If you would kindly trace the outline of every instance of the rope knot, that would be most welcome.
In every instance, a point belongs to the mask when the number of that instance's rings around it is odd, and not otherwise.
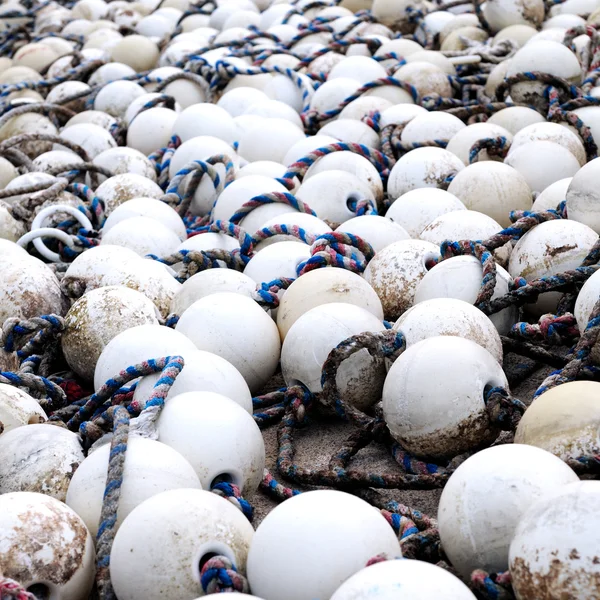
[[[511,586],[511,577],[509,571],[491,574],[485,571],[478,569],[471,574],[471,587],[477,592],[479,597],[485,600],[514,600],[514,596]]]
[[[205,594],[225,593],[232,592],[249,593],[249,587],[247,579],[237,571],[236,567],[230,559],[224,556],[215,556],[208,559],[203,566],[200,573],[200,583]]]
[[[469,164],[479,161],[479,153],[484,150],[486,150],[489,156],[497,156],[504,159],[508,153],[511,144],[505,136],[499,136],[491,138],[484,138],[477,141],[471,148],[469,152]]]
[[[516,323],[511,329],[510,336],[514,338],[523,339],[528,341],[545,343],[556,346],[568,344],[579,337],[579,331],[576,320],[573,314],[566,313],[561,315],[549,314],[542,315],[537,324],[532,324],[524,322]]]
[[[306,388],[302,384],[287,387],[284,397],[284,404],[288,404],[291,409],[295,420],[297,424],[307,424],[307,413],[312,405],[313,398],[313,394]]]
[[[360,237],[352,234],[341,232],[330,232],[317,237],[311,247],[311,257],[298,265],[297,271],[300,276],[314,269],[331,266],[346,269],[356,273],[362,273],[375,253],[371,245]],[[358,255],[356,251],[360,253],[362,257]]]
[[[9,578],[4,577],[0,575],[0,599],[7,600],[11,599],[16,600],[36,600],[36,597],[25,589],[21,584]]]
[[[484,400],[491,422],[497,425],[502,429],[508,431],[514,431],[527,407],[519,400],[511,396],[508,391],[500,387],[493,387],[484,392]]]
[[[264,309],[273,309],[278,307],[280,302],[279,292],[288,288],[295,279],[287,278],[281,278],[268,282],[258,283],[254,298]]]

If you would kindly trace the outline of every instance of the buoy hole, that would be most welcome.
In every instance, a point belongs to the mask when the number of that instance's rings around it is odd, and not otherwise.
[[[348,209],[352,212],[355,212],[358,202],[363,199],[359,193],[353,193],[349,194],[346,200],[346,205]]]
[[[235,484],[235,482],[234,478],[231,474],[227,473],[222,473],[213,478],[210,485],[211,489],[215,486],[220,483],[226,483]]]
[[[488,396],[491,390],[495,387],[491,383],[487,383],[484,387],[483,394],[483,399],[485,404],[487,404]]]
[[[50,590],[48,586],[42,583],[35,583],[28,587],[27,591],[35,596],[39,600],[50,600],[51,596]]]
[[[204,567],[209,560],[217,556],[218,556],[218,554],[214,552],[210,552],[206,553],[200,558],[199,563],[199,571],[201,572]]]
[[[424,257],[424,266],[427,271],[431,270],[434,267],[440,262],[440,256],[437,254],[430,252],[431,253],[427,253]]]

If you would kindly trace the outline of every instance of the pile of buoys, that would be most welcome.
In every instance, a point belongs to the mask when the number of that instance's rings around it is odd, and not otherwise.
[[[0,7],[0,600],[193,600],[216,592],[257,600],[587,600],[600,599],[600,408],[600,157],[600,0],[99,0],[9,0]],[[325,419],[350,424],[352,435],[315,465],[296,459],[295,435]],[[402,491],[442,489],[437,519],[404,505]],[[357,468],[352,459],[370,443],[386,449],[395,466],[382,472]],[[516,399],[508,389],[544,367],[552,367],[532,398]],[[252,500],[259,491],[280,503],[254,529]],[[508,352],[523,359],[517,376],[503,369]],[[276,427],[276,447],[266,446],[260,429]]]

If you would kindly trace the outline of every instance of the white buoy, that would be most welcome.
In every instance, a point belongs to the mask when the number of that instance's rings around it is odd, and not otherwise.
[[[597,505],[600,494],[600,483],[596,481],[582,481],[559,488],[555,493],[546,495],[530,506],[519,522],[511,544],[509,564],[513,587],[519,600],[526,600],[533,593],[541,600],[551,600],[559,595],[576,599],[592,598],[600,593],[598,555],[600,522],[598,518]]]
[[[59,136],[68,142],[76,144],[85,149],[91,159],[95,158],[99,154],[109,149],[117,146],[116,142],[109,132],[98,125],[91,123],[82,123],[65,127]],[[59,144],[54,144],[54,150],[66,150],[66,147]]]
[[[446,189],[454,176],[465,167],[464,163],[455,155],[448,151],[441,148],[427,147],[425,148],[418,148],[407,153],[399,159],[392,169],[388,182],[388,192],[392,198],[397,198],[406,193],[418,188],[437,188]]]
[[[200,582],[200,571],[207,559],[215,555],[225,555],[231,560],[240,574],[245,574],[248,551],[254,531],[252,527],[240,510],[224,499],[211,492],[194,489],[178,489],[157,494],[136,507],[123,522],[114,539],[111,554],[111,580],[116,594],[120,600],[172,600],[204,596]],[[164,573],[172,573],[174,577],[165,579]],[[148,569],[149,564],[155,564],[156,568]]]
[[[474,304],[480,291],[483,277],[483,269],[479,260],[472,256],[456,256],[440,262],[428,271],[418,285],[414,296],[415,304],[436,298],[454,298]],[[501,335],[507,335],[511,328],[518,321],[518,307],[510,306],[500,311],[490,315],[490,319]],[[496,284],[491,300],[501,297],[508,293],[510,289],[511,278],[507,271],[500,266],[496,264]]]
[[[572,179],[567,189],[566,196],[567,207],[569,219],[582,223],[593,229],[596,233],[600,233],[600,194],[595,184],[597,171],[600,169],[600,161],[594,159],[584,166],[574,174]]]
[[[83,522],[74,511],[58,500],[42,494],[26,492],[5,493],[0,496],[0,538],[3,550],[0,560],[0,567],[3,577],[14,579],[37,597],[60,598],[64,600],[76,600],[88,597],[92,590],[95,570],[95,556],[93,540]]]
[[[575,460],[583,456],[595,456],[600,450],[600,444],[598,438],[599,418],[595,399],[600,386],[597,382],[585,381],[573,381],[559,385],[545,392],[535,399],[522,417],[515,434],[515,442],[539,447],[554,454],[563,460]]]
[[[541,40],[528,43],[512,57],[507,73],[508,78],[520,73],[535,71],[545,73],[566,79],[570,83],[579,84],[581,79],[581,67],[574,53],[560,43],[553,41]],[[542,108],[548,104],[543,93],[545,84],[540,81],[525,81],[514,84],[510,89],[511,98],[517,102]]]
[[[181,355],[182,353],[195,350],[195,346],[191,340],[179,332],[164,326],[151,324],[145,324],[127,328],[109,341],[104,348],[97,361],[94,376],[94,387],[96,391],[110,378],[115,376],[128,367],[150,359]]]
[[[265,464],[265,449],[261,432],[249,412],[229,398],[218,393],[205,391],[194,391],[176,395],[166,403],[157,423],[159,440],[178,451],[191,465],[196,473],[204,489],[210,489],[219,482],[233,483],[247,496],[251,496],[257,489],[262,478]]]
[[[418,456],[440,459],[451,457],[493,441],[497,434],[496,428],[490,427],[490,421],[484,400],[485,386],[508,388],[506,377],[496,359],[480,345],[470,340],[449,336],[440,336],[425,339],[411,346],[394,362],[387,375],[383,390],[383,407],[385,420],[393,437],[410,452]],[[462,398],[460,403],[455,402],[454,398]]]
[[[93,378],[97,361],[106,345],[117,335],[128,328],[146,324],[158,325],[157,310],[153,303],[142,293],[120,286],[109,286],[90,291],[75,302],[65,317],[65,330],[61,336],[62,349],[69,366],[79,375],[90,382]]]
[[[222,292],[206,296],[195,302],[182,314],[176,326],[176,333],[185,335],[201,350],[211,352],[227,360],[239,370],[253,393],[257,393],[275,372],[280,356],[280,341],[276,326],[267,313],[253,300],[240,294],[228,292]]]
[[[62,428],[44,424],[32,424],[21,427],[17,427],[0,435],[0,494],[25,491],[45,494],[64,502],[71,477],[84,458],[77,434]]]
[[[128,440],[116,525],[117,529],[130,512],[145,500],[159,493],[173,489],[189,488],[202,489],[199,479],[192,467],[183,456],[165,444],[133,435]],[[106,443],[95,450],[80,464],[69,485],[65,502],[71,508],[82,518],[91,534],[96,537],[98,530],[107,476],[110,450],[110,444]]]
[[[532,191],[540,192],[553,183],[567,177],[573,177],[580,168],[580,163],[574,154],[562,145],[551,141],[533,141],[524,144],[511,151],[505,160],[505,164],[517,170],[523,177]]]
[[[168,393],[167,399],[188,392],[213,392],[227,397],[234,401],[250,414],[253,412],[252,397],[248,386],[239,371],[230,363],[224,359],[212,353],[198,350],[192,351],[183,352],[185,364]],[[158,374],[145,376],[137,383],[133,398],[133,405],[142,410],[152,393],[152,389],[161,376]]]
[[[403,240],[389,245],[382,249],[369,263],[364,273],[364,278],[372,287],[379,299],[386,319],[395,320],[413,305],[416,288],[428,270],[428,262],[437,260],[439,256],[439,249],[433,244],[419,240]]]
[[[448,212],[467,209],[463,203],[453,194],[438,188],[418,188],[402,195],[394,201],[384,216],[399,224],[409,233],[411,238],[418,238],[424,229],[428,225],[439,216]]]
[[[353,575],[341,585],[331,597],[331,600],[390,600],[474,600],[475,596],[458,578],[449,572],[435,565],[418,560],[388,560],[370,566]]]
[[[436,298],[419,302],[403,314],[394,324],[393,329],[402,333],[406,339],[407,347],[427,338],[438,336],[456,336],[471,340],[485,348],[501,365],[503,360],[502,342],[498,333],[490,319],[482,312],[471,304],[462,300],[451,298]]]
[[[532,504],[568,484],[579,480],[577,476],[563,461],[543,450],[522,444],[504,444],[477,452],[457,468],[448,481],[442,493],[438,511],[438,519],[441,543],[451,563],[463,577],[468,578],[473,570],[480,568],[490,572],[507,571],[509,548],[519,520]]]
[[[452,211],[441,215],[432,221],[429,225],[425,227],[420,236],[421,239],[438,245],[447,240],[484,240],[501,231],[503,227],[491,217],[481,212],[473,210],[468,210],[464,211]]]
[[[4,323],[8,318],[15,317],[25,319],[47,314],[64,314],[66,309],[58,280],[50,267],[38,259],[25,254],[13,254],[10,261],[3,261],[3,272],[0,284],[0,322]]]
[[[298,318],[288,331],[282,347],[281,363],[283,376],[288,386],[300,383],[314,393],[322,391],[321,376],[323,364],[332,350],[341,342],[349,337],[360,333],[386,331],[383,323],[370,312],[361,307],[339,302],[334,302],[313,308]],[[356,353],[341,364],[337,372],[336,381],[341,397],[362,410],[368,409],[371,405],[379,400],[385,376],[385,366],[383,360],[372,358],[365,349]]]
[[[163,193],[161,189],[155,182],[140,175],[132,173],[116,175],[104,181],[96,190],[96,196],[104,201],[105,205],[105,211],[107,215],[118,206],[131,199],[142,197],[160,198]]]
[[[511,223],[509,216],[510,211],[531,210],[532,206],[532,197],[531,190],[525,178],[520,172],[506,164],[487,161],[469,165],[458,173],[448,187],[448,192],[454,194],[465,205],[467,209],[480,212],[492,218],[503,227],[508,227]]]
[[[339,170],[326,170],[305,179],[296,192],[296,197],[307,204],[315,213],[317,217],[328,223],[338,225],[356,216],[356,211],[352,209],[352,202],[356,203],[362,200],[369,200],[374,203],[375,198],[369,186],[351,173]]]
[[[42,423],[47,420],[47,416],[44,410],[40,407],[39,402],[22,390],[13,386],[2,383],[0,386],[0,421],[2,428],[2,433],[8,432],[15,428],[30,424]]]
[[[266,600],[311,600],[315,598],[330,598],[336,589],[349,577],[362,569],[371,558],[382,553],[394,558],[401,556],[400,546],[393,531],[379,512],[361,499],[343,492],[327,490],[302,493],[287,500],[271,511],[258,527],[250,547],[247,566],[249,583],[252,590]]]
[[[127,248],[132,250],[141,257],[152,255],[159,257],[167,257],[176,251],[181,242],[180,237],[170,228],[164,225],[159,221],[147,216],[133,216],[115,224],[108,231],[103,233],[101,244],[113,245]]]
[[[334,268],[321,268],[305,273],[290,285],[282,299],[277,313],[277,327],[283,340],[294,323],[305,313],[314,307],[333,302],[342,302],[352,304],[365,309],[379,319],[383,319],[383,312],[381,302],[372,287],[360,276],[344,269]]]
[[[514,137],[510,146],[510,152],[514,151],[518,148],[528,143],[536,141],[547,141],[555,143],[562,146],[569,151],[575,156],[582,167],[586,164],[587,160],[584,146],[579,136],[571,130],[557,123],[545,122],[530,125],[520,130]]]
[[[508,269],[511,277],[523,277],[528,281],[543,277],[557,274],[580,266],[588,253],[592,249],[598,238],[598,234],[586,225],[574,221],[561,219],[542,223],[527,233],[517,242],[511,254]],[[535,303],[529,303],[524,306],[537,315],[553,312],[560,296],[560,292],[547,292],[539,295]]]
[[[362,216],[354,217],[344,222],[336,228],[336,232],[348,233],[357,236],[371,245],[375,252],[379,252],[387,246],[395,242],[408,239],[412,236],[400,225],[387,218],[376,215],[364,215]]]
[[[124,220],[134,217],[141,216],[148,217],[156,220],[173,231],[178,237],[180,241],[185,241],[187,237],[186,227],[181,218],[173,208],[162,202],[153,198],[135,198],[125,202],[119,206],[112,212],[103,225],[103,234],[108,233],[112,227]]]
[[[241,294],[248,297],[253,297],[257,284],[247,275],[231,269],[209,269],[197,273],[185,281],[173,299],[171,306],[171,312],[178,315],[182,315],[194,302],[211,294],[224,292]]]

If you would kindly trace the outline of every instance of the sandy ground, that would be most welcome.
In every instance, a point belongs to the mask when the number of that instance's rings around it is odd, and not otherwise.
[[[348,436],[354,428],[340,420],[317,420],[306,428],[297,430],[295,435],[297,464],[313,468],[325,465],[332,453]],[[510,353],[504,358],[504,369],[511,385],[511,390],[514,396],[529,404],[537,387],[552,369],[539,364],[540,368],[521,382],[519,374],[534,362]],[[435,517],[441,490],[422,491],[418,490],[384,490],[379,493],[388,500],[392,499]],[[383,447],[372,444],[360,452],[351,463],[353,467],[380,473],[397,471],[398,467]],[[267,466],[281,483],[290,485],[276,473],[275,464],[277,453],[276,425],[263,430],[266,449]],[[265,517],[277,504],[260,491],[248,499],[256,510],[253,523],[256,528]],[[283,385],[281,375],[277,374],[265,388],[264,393],[277,389]]]

